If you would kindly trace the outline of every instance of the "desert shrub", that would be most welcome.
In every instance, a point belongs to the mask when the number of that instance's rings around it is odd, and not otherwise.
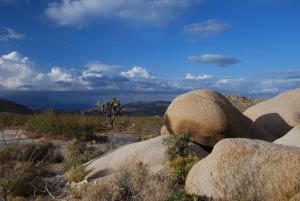
[[[67,170],[71,169],[70,168],[78,166],[82,164],[83,163],[80,157],[75,155],[71,155],[67,157],[64,157],[64,168]]]
[[[172,136],[172,138],[168,144],[169,144],[167,152],[169,156],[170,160],[174,160],[177,157],[187,157],[193,155],[195,155],[195,151],[194,151],[192,146],[189,145],[190,141],[190,135],[188,134],[184,134],[182,135],[178,135]]]
[[[10,200],[13,201],[28,201],[28,199],[23,197],[21,197],[17,196],[19,197],[14,197]]]
[[[131,172],[127,169],[123,169],[117,176],[115,181],[117,197],[121,200],[131,200],[137,196],[138,196],[138,192],[134,187],[134,185],[132,179],[132,172]]]
[[[132,167],[128,167],[120,169],[116,175],[112,178],[107,180],[102,180],[99,182],[81,186],[80,188],[72,188],[71,193],[74,199],[86,201],[104,201],[119,200],[130,201],[128,200],[142,201],[165,200],[170,197],[174,195],[179,190],[174,178],[170,171],[167,169],[161,171],[154,174],[150,174],[148,167],[142,163],[138,163]]]
[[[31,195],[42,189],[45,183],[41,180],[39,171],[41,164],[46,163],[49,159],[49,151],[53,146],[51,143],[40,142],[36,144],[24,144],[4,147],[0,149],[0,196],[2,200],[7,200],[8,196],[15,197],[26,197]]]
[[[10,114],[0,113],[0,128],[16,128],[23,129],[32,137],[64,138],[75,138],[85,140],[90,140],[94,139],[96,133],[107,132],[110,124],[108,120],[105,116],[88,116],[83,113],[79,114],[57,114],[52,110],[48,110],[48,111],[31,115]],[[157,136],[160,135],[160,129],[163,124],[163,117],[157,116],[120,116],[115,121],[116,123],[114,132],[131,133],[141,135],[153,135]]]
[[[78,166],[73,166],[66,172],[66,176],[69,182],[74,182],[78,183],[78,182],[82,181],[86,174],[85,172],[85,168],[81,165],[76,165]]]
[[[93,159],[105,153],[114,149],[119,146],[121,146],[124,144],[120,143],[108,143],[100,144],[96,146],[90,146],[85,142],[75,140],[69,143],[68,143],[65,154],[64,159],[64,165],[66,170],[67,170],[71,167],[75,166],[80,165]]]
[[[59,148],[52,146],[54,147],[51,147],[48,151],[48,158],[49,162],[55,163],[59,163],[63,162],[64,158],[64,155],[63,157],[61,150],[60,152]]]
[[[45,200],[42,196],[38,196],[34,198],[34,201],[45,201]]]
[[[190,141],[190,135],[186,134],[183,135],[173,136],[171,140],[167,143],[169,144],[167,152],[169,156],[170,162],[170,167],[174,172],[176,176],[178,184],[183,185],[185,182],[186,177],[188,173],[194,164],[200,160],[201,159],[197,156],[195,151],[193,147],[191,146]]]
[[[106,129],[103,124],[103,118],[91,117],[93,116],[78,115],[64,114],[60,115],[50,110],[44,113],[29,116],[28,120],[25,125],[25,129],[28,133],[32,133],[42,135],[40,136],[54,137],[75,138],[88,141],[95,139],[94,133],[98,132],[102,132]]]
[[[199,157],[195,156],[189,156],[185,157],[179,156],[174,159],[175,160],[170,161],[170,166],[174,171],[177,177],[177,181],[181,184],[184,184],[185,182],[186,177],[188,173],[195,163],[196,163],[200,160]]]
[[[213,201],[212,199],[205,196],[199,196],[193,195],[189,195],[184,192],[179,192],[165,200],[168,201]]]
[[[49,158],[50,153],[54,148],[53,144],[48,142],[40,141],[40,142],[28,144],[21,144],[13,146],[8,147],[4,147],[0,149],[0,163],[4,164],[13,161],[21,161],[37,163],[47,162]]]
[[[6,128],[15,129],[24,127],[25,124],[28,119],[29,115],[15,114],[4,113],[0,113],[0,127],[2,128]]]
[[[20,159],[18,160],[26,161],[39,162],[43,162],[49,160],[51,154],[55,148],[54,147],[52,143],[42,141],[38,141],[40,142],[29,144],[23,144],[19,145],[20,152],[19,155]]]
[[[98,182],[96,183],[92,183],[82,184],[79,186],[75,186],[70,189],[70,193],[72,200],[91,201],[108,201],[117,200],[114,196],[115,192],[113,186],[113,184],[110,184],[106,182]]]
[[[115,132],[122,132],[131,133],[139,135],[153,135],[157,136],[160,135],[160,129],[163,124],[163,118],[159,116],[122,116],[116,119],[116,121]]]
[[[0,194],[2,199],[5,200],[4,198],[8,196],[12,196],[16,197],[19,196],[26,197],[32,195],[36,190],[41,188],[43,184],[42,180],[39,178],[34,170],[35,167],[33,163],[29,162],[19,162],[15,163],[6,163],[5,165],[1,165],[0,168],[1,171],[0,176],[1,177],[0,182]]]

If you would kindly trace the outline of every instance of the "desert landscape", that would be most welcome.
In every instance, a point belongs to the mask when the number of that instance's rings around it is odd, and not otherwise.
[[[300,201],[300,23],[299,0],[114,0],[0,0],[0,201]]]
[[[207,200],[297,200],[300,193],[299,165],[300,161],[300,132],[300,89],[287,91],[270,99],[257,99],[222,94],[209,90],[196,90],[176,97],[165,110],[164,116],[117,116],[114,128],[110,128],[109,118],[104,116],[93,116],[82,114],[69,114],[50,111],[40,113],[24,111],[25,106],[15,105],[11,113],[5,111],[1,113],[1,139],[0,143],[1,175],[0,189],[2,199],[23,200],[87,200],[91,201],[104,200],[168,200],[172,201]]]

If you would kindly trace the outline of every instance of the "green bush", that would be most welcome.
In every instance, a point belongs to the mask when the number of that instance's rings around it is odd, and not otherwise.
[[[200,159],[199,157],[195,156],[189,156],[185,157],[179,156],[178,157],[171,161],[170,162],[170,166],[174,171],[177,177],[177,179],[180,184],[184,184],[185,182],[186,177],[188,173],[195,163],[197,163]]]
[[[190,135],[188,134],[185,134],[181,135],[177,135],[173,136],[173,137],[169,143],[168,150],[167,152],[170,158],[170,160],[174,160],[177,156],[186,157],[193,155],[195,155],[195,152],[191,146],[189,145],[190,141]]]
[[[185,182],[186,177],[189,171],[196,162],[200,160],[192,146],[190,146],[190,135],[186,134],[183,135],[173,136],[174,137],[170,140],[167,152],[169,156],[170,160],[170,166],[173,170],[176,175],[177,181],[179,185],[183,185]]]

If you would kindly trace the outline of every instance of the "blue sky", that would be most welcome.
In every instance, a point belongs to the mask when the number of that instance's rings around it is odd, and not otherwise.
[[[124,102],[152,100],[170,100],[179,94],[192,90],[207,88],[221,92],[254,97],[269,97],[289,89],[300,88],[300,62],[299,58],[300,46],[300,2],[295,0],[254,0],[250,1],[230,0],[120,0],[116,1],[108,0],[0,0],[0,97],[11,99],[35,107],[83,108],[92,106],[97,100],[104,100],[113,95],[117,95]]]

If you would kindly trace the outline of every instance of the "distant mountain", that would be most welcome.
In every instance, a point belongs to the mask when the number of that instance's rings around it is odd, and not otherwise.
[[[133,116],[153,116],[157,115],[159,116],[163,116],[166,110],[171,102],[165,101],[155,101],[151,102],[139,102],[124,104],[124,108],[122,114],[122,115]],[[267,99],[257,98],[252,98],[233,95],[226,94],[224,95],[239,111],[243,112],[248,108],[262,101],[266,100]],[[85,113],[89,115],[104,115],[96,108],[91,108],[93,109],[86,110]]]
[[[33,110],[32,110],[27,107],[23,105],[21,105],[11,101],[3,99],[0,99],[0,113],[10,113],[27,114],[32,114],[33,112]]]
[[[131,116],[153,116],[157,115],[159,116],[163,116],[166,110],[171,102],[165,101],[155,101],[151,102],[139,102],[124,104],[124,108],[122,112],[122,115]],[[248,108],[254,105],[259,102],[263,101],[266,99],[256,98],[252,98],[233,95],[226,94],[224,95],[239,111],[243,112]],[[85,114],[90,115],[104,115],[97,108],[93,108],[85,111]]]
[[[153,116],[157,115],[159,116],[163,116],[166,110],[171,102],[167,101],[154,101],[150,102],[138,102],[123,104],[124,108],[121,115],[132,116]],[[267,99],[256,98],[252,98],[225,94],[226,98],[238,109],[242,112],[253,105]],[[11,101],[0,99],[0,112],[13,113],[28,114],[32,114],[34,110],[32,110],[27,107],[23,105],[17,104]],[[69,109],[72,105],[68,108],[64,109],[55,109],[56,112],[61,113],[79,114],[81,110],[76,108]],[[96,108],[90,108],[92,109],[84,110],[85,114],[90,115],[104,115]],[[41,112],[46,109],[38,109],[40,110],[35,110],[35,112]]]
[[[124,104],[124,108],[122,111],[122,115],[131,116],[153,116],[157,115],[160,116],[164,115],[165,112],[170,103],[171,102],[165,101],[154,101],[152,102],[139,102]],[[85,113],[89,115],[104,115],[96,108],[91,108],[93,109],[86,110]]]

